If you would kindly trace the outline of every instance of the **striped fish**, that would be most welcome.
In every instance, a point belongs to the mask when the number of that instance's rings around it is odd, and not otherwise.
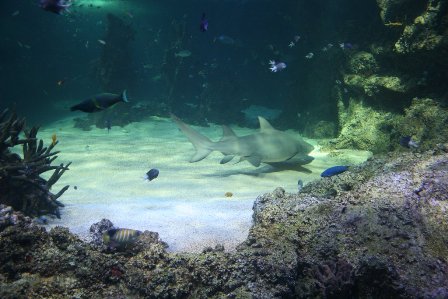
[[[104,244],[105,244],[112,248],[119,247],[126,247],[126,246],[135,242],[141,234],[143,232],[136,230],[123,228],[121,229],[111,229],[107,231],[103,234],[103,240]]]

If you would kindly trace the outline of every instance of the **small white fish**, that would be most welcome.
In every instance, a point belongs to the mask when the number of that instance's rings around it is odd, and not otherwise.
[[[270,60],[269,63],[271,67],[270,68],[271,71],[274,72],[280,71],[286,68],[288,66],[285,63],[281,62],[275,62],[274,60]]]
[[[182,50],[174,54],[176,56],[174,57],[178,57],[185,58],[191,56],[192,52],[191,54],[191,51],[187,50]]]
[[[310,52],[311,53],[308,53],[305,57],[308,59],[310,59],[314,57],[314,53]]]
[[[19,47],[23,48],[23,44],[19,41],[17,41],[17,43],[19,46]]]
[[[291,41],[288,46],[291,48],[295,46],[295,43],[292,41]]]
[[[23,47],[27,49],[30,49],[32,47],[26,44],[24,44]]]
[[[89,41],[86,41],[85,46],[85,48],[88,48],[89,46]]]
[[[98,42],[103,45],[106,45],[106,42],[104,40],[98,39]]]
[[[17,10],[15,11],[10,15],[13,17],[17,16],[21,13],[19,12],[21,11]]]

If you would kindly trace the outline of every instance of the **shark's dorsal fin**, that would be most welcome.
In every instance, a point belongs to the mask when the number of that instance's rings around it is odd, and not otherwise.
[[[227,139],[231,137],[237,137],[237,136],[233,130],[229,127],[225,125],[222,125],[223,135],[221,139],[221,141]]]
[[[263,132],[275,130],[269,122],[264,118],[260,116],[258,116],[260,127],[260,131]]]

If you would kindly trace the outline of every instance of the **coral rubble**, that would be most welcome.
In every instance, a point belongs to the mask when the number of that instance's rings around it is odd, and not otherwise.
[[[221,246],[205,249],[201,254],[169,253],[157,233],[145,231],[136,245],[128,250],[110,252],[97,245],[101,232],[113,225],[105,219],[91,227],[94,244],[83,243],[66,229],[58,227],[46,232],[26,219],[0,228],[0,297],[5,298],[71,297],[80,298],[399,298],[444,298],[448,292],[448,237],[445,233],[448,229],[448,152],[444,146],[421,153],[396,153],[374,158],[340,175],[308,183],[298,194],[288,194],[281,188],[257,198],[254,204],[253,225],[245,242],[239,245],[235,252],[225,252]]]
[[[51,188],[68,168],[70,164],[64,165],[52,166],[51,164],[57,157],[58,151],[52,151],[57,141],[45,148],[42,140],[38,141],[36,137],[39,128],[34,127],[29,130],[25,129],[25,120],[17,118],[15,114],[5,110],[0,115],[0,203],[10,206],[15,210],[20,211],[29,216],[37,216],[45,214],[50,214],[60,217],[59,208],[64,205],[57,200],[70,186],[63,187],[58,193],[54,194],[50,192]],[[23,157],[9,150],[18,145],[23,145]],[[46,180],[40,177],[41,174],[52,170],[54,171],[50,178]],[[20,136],[23,131],[24,139]]]

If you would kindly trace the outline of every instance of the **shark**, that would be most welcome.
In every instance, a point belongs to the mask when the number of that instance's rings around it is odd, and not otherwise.
[[[285,132],[280,131],[274,128],[267,120],[260,116],[258,117],[260,128],[258,132],[243,136],[237,136],[230,127],[222,125],[223,134],[221,139],[215,142],[193,129],[172,113],[170,118],[186,136],[193,145],[196,151],[189,162],[197,162],[202,160],[208,156],[212,151],[220,151],[224,156],[220,162],[222,164],[228,163],[236,157],[240,157],[238,162],[247,161],[257,168],[262,162],[273,166],[298,165],[302,165],[310,163],[314,158],[308,155],[315,147],[305,141],[299,136],[292,136]]]

